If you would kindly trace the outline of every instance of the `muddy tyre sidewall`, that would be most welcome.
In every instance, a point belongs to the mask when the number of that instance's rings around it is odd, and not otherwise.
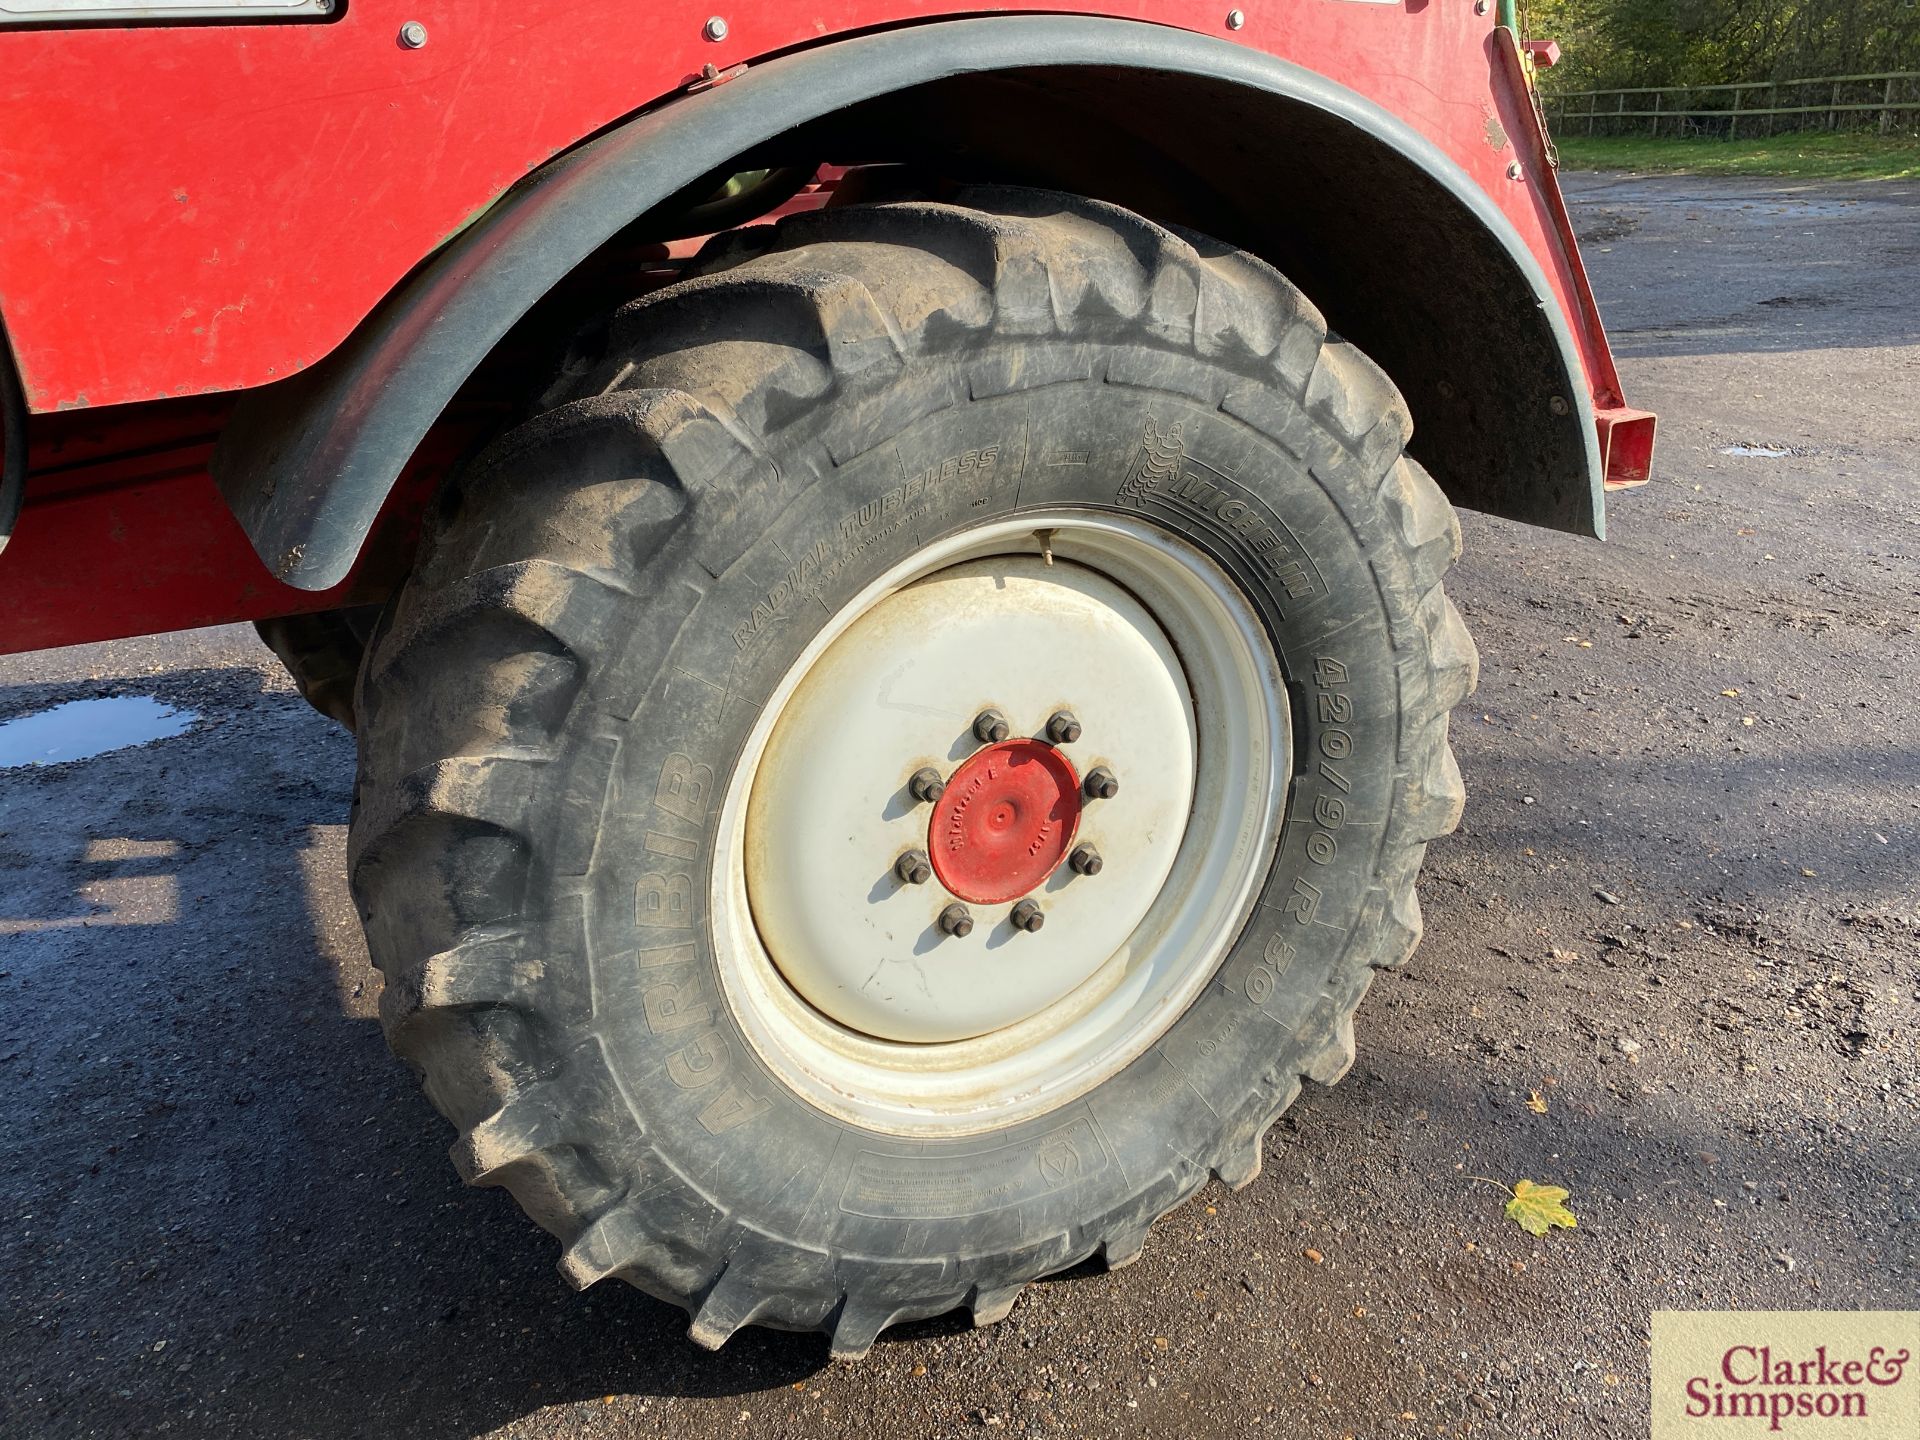
[[[683,562],[655,571],[657,587],[610,623],[675,638],[663,654],[641,643],[608,671],[591,704],[602,716],[628,715],[607,787],[561,776],[553,791],[580,797],[551,815],[555,831],[599,830],[586,889],[595,1035],[647,1144],[681,1173],[702,1175],[716,1208],[743,1211],[802,1245],[884,1254],[976,1255],[1029,1245],[1141,1200],[1139,1178],[1168,1170],[1170,1137],[1219,1131],[1224,1117],[1265,1115],[1295,1070],[1323,1052],[1355,997],[1339,965],[1366,910],[1393,794],[1399,686],[1385,598],[1349,522],[1328,492],[1269,438],[1181,397],[1087,382],[974,402],[918,420],[893,443],[829,469],[752,537],[741,533],[734,508],[718,493],[692,499]],[[1206,549],[1258,606],[1289,679],[1298,756],[1290,815],[1257,905],[1213,983],[1152,1051],[1100,1089],[1050,1113],[1000,1132],[932,1140],[865,1132],[810,1107],[761,1062],[724,995],[707,908],[713,889],[719,802],[756,718],[826,616],[932,540],[1023,511],[1122,508]],[[601,752],[589,738],[581,764]]]

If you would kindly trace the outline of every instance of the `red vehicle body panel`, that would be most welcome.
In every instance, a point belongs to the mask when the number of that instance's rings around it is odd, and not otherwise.
[[[729,65],[843,32],[915,18],[1013,8],[864,0],[808,8],[760,0],[727,6],[728,39],[716,44],[701,37],[709,9],[676,4],[355,0],[336,23],[0,32],[0,298],[31,410],[43,411],[248,388],[294,373],[329,352],[410,269],[529,170],[588,135],[695,80],[704,64]],[[1489,71],[1489,21],[1464,4],[1393,5],[1307,0],[1256,7],[1242,31],[1225,30],[1225,5],[1144,2],[1118,5],[1058,4],[1044,9],[1116,15],[1208,32],[1288,58],[1365,94],[1433,139],[1499,201],[1549,270],[1569,314],[1579,311],[1571,249],[1556,232],[1546,185],[1508,180],[1513,137],[1530,127],[1525,100]],[[408,51],[395,38],[405,20],[423,21],[430,43]],[[1609,369],[1590,345],[1589,373]]]
[[[903,0],[837,0],[808,7],[749,0],[723,7],[728,35],[716,44],[702,30],[715,7],[629,1],[355,0],[330,21],[0,30],[0,310],[34,422],[26,513],[0,564],[1,651],[327,607],[355,594],[356,580],[323,594],[288,589],[263,568],[204,471],[225,401],[193,401],[283,379],[324,357],[410,272],[530,170],[596,132],[697,82],[704,66],[728,67],[853,31],[945,16],[1030,9]],[[1271,52],[1360,92],[1425,134],[1495,200],[1538,258],[1573,328],[1603,433],[1632,425],[1555,185],[1514,37],[1464,3],[1277,0],[1248,8],[1244,29],[1228,30],[1226,6],[1179,0],[1066,1],[1045,8],[1174,25]],[[419,20],[429,40],[416,50],[399,43],[401,24]],[[100,408],[172,400],[139,415]]]

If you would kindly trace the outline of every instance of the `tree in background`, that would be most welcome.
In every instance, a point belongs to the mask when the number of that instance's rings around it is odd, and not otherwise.
[[[1552,74],[1553,89],[1701,85],[1825,75],[1920,69],[1920,4],[1912,0],[1660,0],[1522,0],[1523,29],[1530,36],[1560,40],[1566,59]]]

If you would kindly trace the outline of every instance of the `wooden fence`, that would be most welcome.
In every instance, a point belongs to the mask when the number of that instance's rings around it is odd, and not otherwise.
[[[1552,127],[1558,135],[1635,135],[1734,139],[1794,131],[1819,130],[1877,131],[1880,135],[1920,133],[1920,70],[1702,86],[1574,91],[1542,95]]]

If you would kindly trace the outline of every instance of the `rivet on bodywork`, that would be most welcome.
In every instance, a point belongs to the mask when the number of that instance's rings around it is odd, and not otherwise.
[[[711,42],[720,42],[725,40],[729,33],[729,28],[725,18],[716,15],[708,19],[704,24],[702,33],[705,39]]]
[[[401,46],[408,49],[420,49],[427,43],[428,35],[425,25],[415,19],[404,23],[399,29],[398,40]]]
[[[1231,31],[1237,31],[1243,28],[1246,23],[1245,12],[1237,8],[1229,11],[1226,17],[1226,27]]]
[[[1555,417],[1564,417],[1570,413],[1570,406],[1568,401],[1564,396],[1554,395],[1549,398],[1549,410]]]
[[[1520,180],[1524,174],[1524,169],[1519,161],[1513,161],[1507,168],[1506,175],[1511,180]]]

